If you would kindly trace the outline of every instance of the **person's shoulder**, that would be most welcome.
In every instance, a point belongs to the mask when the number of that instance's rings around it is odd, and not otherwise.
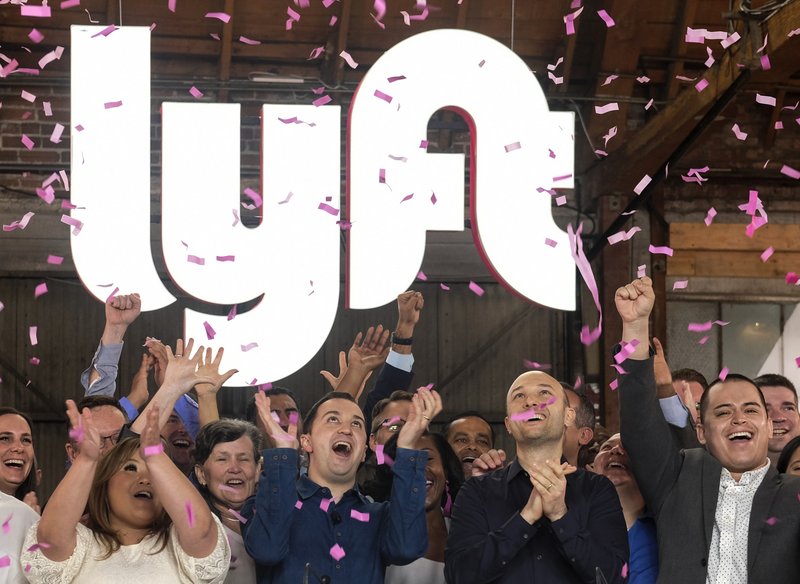
[[[13,513],[16,518],[21,519],[30,525],[39,519],[39,514],[24,502],[13,496],[4,493],[0,493],[0,513],[4,514],[7,516]]]

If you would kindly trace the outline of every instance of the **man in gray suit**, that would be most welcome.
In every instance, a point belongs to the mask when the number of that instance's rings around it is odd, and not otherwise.
[[[651,279],[644,277],[618,289],[615,298],[617,310],[623,320],[621,355],[628,355],[621,365],[628,372],[620,377],[621,433],[632,461],[634,473],[647,503],[657,522],[660,563],[659,584],[685,583],[690,584],[788,584],[800,581],[800,479],[778,474],[767,459],[768,444],[773,432],[763,395],[753,382],[743,376],[728,375],[726,379],[713,382],[703,396],[697,430],[698,440],[707,448],[680,450],[658,406],[652,359],[649,355],[648,319],[655,299]]]

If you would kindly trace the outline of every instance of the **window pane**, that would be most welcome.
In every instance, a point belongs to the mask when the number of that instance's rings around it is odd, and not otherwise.
[[[781,336],[781,306],[777,304],[728,304],[722,303],[722,320],[731,323],[722,328],[722,357],[723,365],[729,368],[730,372],[742,374],[752,378],[756,377]]]
[[[708,332],[688,332],[688,323],[704,323],[709,321],[713,322],[719,318],[719,308],[716,302],[667,301],[667,342],[665,346],[666,357],[671,370],[686,368],[695,369],[701,373],[710,381],[716,378],[720,369],[719,362],[719,327],[715,325]],[[710,338],[702,345],[698,342],[706,335]]]

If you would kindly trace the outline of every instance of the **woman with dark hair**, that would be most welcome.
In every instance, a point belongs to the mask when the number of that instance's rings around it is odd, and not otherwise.
[[[419,439],[413,448],[428,451],[428,460],[426,468],[426,496],[425,503],[428,540],[428,549],[423,557],[407,565],[401,566],[391,565],[386,568],[385,584],[444,584],[444,553],[449,527],[450,508],[464,480],[461,462],[442,434],[426,432]],[[382,454],[385,464],[379,464],[374,478],[364,485],[364,492],[378,501],[388,500],[392,482],[391,462],[397,449],[397,433],[386,442]]]
[[[36,468],[32,434],[32,427],[29,417],[11,407],[0,407],[0,517],[5,521],[0,539],[0,556],[7,556],[11,562],[1,570],[3,582],[14,584],[26,582],[19,561],[20,552],[26,532],[39,518],[35,492],[36,478]]]
[[[220,519],[231,547],[231,564],[225,584],[256,584],[255,563],[246,552],[241,534],[240,511],[246,500],[253,495],[260,470],[261,433],[256,426],[246,421],[233,419],[223,419],[209,423],[202,427],[196,438],[195,463],[195,473],[198,489],[212,512]]]
[[[102,441],[88,408],[79,413],[73,401],[69,400],[67,412],[73,429],[71,433],[81,445],[79,454],[51,497],[39,523],[29,529],[20,563],[26,566],[28,580],[33,583],[69,582],[75,584],[102,582],[106,584],[142,582],[149,584],[195,583],[210,584],[223,582],[228,569],[230,550],[219,520],[214,517],[197,491],[165,453],[158,427],[158,407],[152,407],[147,414],[145,427],[140,439],[133,437],[122,440],[104,457],[100,456]],[[88,519],[85,526],[79,521],[88,503]]]
[[[777,465],[777,469],[779,473],[800,476],[800,435],[791,440],[786,444],[781,452]]]

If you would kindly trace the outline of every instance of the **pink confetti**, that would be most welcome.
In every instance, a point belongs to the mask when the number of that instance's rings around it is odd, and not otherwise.
[[[583,345],[590,345],[597,341],[602,332],[602,307],[600,302],[598,289],[590,264],[583,251],[583,242],[581,236],[583,225],[582,222],[574,232],[572,225],[568,224],[567,228],[571,254],[581,275],[591,294],[598,312],[598,325],[594,330],[590,330],[588,325],[583,326],[580,333],[580,339]]]
[[[405,80],[407,76],[401,75],[396,75],[398,76],[392,76],[387,78],[388,83],[393,83],[401,80]]]
[[[769,70],[771,69],[771,65],[770,61],[769,56],[765,54],[760,57],[760,64],[763,70]]]
[[[61,142],[61,137],[64,130],[65,129],[63,125],[59,123],[56,123],[49,139],[53,143],[57,144]]]
[[[370,518],[369,513],[363,513],[359,512],[354,509],[352,509],[350,514],[351,518],[355,519],[361,522],[369,522]]]
[[[698,344],[703,345],[711,338],[708,336],[704,336],[698,340]]]
[[[742,140],[742,141],[746,139],[748,135],[748,134],[742,131],[737,123],[732,126],[732,130],[737,139]]]
[[[0,557],[0,568],[10,567],[11,563],[11,558],[7,555],[3,555],[5,556]]]
[[[634,190],[635,194],[640,195],[643,191],[650,183],[652,179],[649,175],[645,174],[633,190]]]
[[[224,12],[209,12],[205,14],[205,18],[213,18],[217,19],[226,24],[229,22],[231,18],[230,15]],[[298,17],[299,20],[299,14]]]
[[[708,87],[709,83],[706,79],[702,79],[695,85],[695,89],[699,92],[702,92],[704,89]]]
[[[338,544],[334,544],[330,550],[330,554],[336,561],[340,561],[346,555],[344,549]]]
[[[219,262],[231,262],[235,261],[235,256],[233,255],[226,255],[222,256],[216,256],[216,260]]]
[[[724,39],[720,43],[722,47],[727,49],[729,47],[740,40],[741,38],[738,32],[734,32],[734,33]],[[705,37],[708,38],[710,37]]]
[[[791,178],[796,179],[800,179],[800,171],[797,170],[787,165],[783,165],[780,171],[783,174]]]
[[[610,389],[613,391],[615,391],[618,387],[618,379],[613,379],[609,384]]]
[[[384,453],[384,444],[377,444],[375,449],[376,459],[377,465],[381,465],[385,464],[386,457]]]
[[[297,509],[301,509],[303,506],[303,502],[299,500],[295,503],[295,508]]]
[[[431,203],[435,205],[437,202],[437,198],[435,194],[435,193],[432,192],[430,199]]]
[[[51,117],[52,115],[52,109],[51,102],[45,100],[42,104],[44,113],[46,117]]]
[[[46,283],[42,283],[38,284],[35,288],[35,290],[34,294],[35,298],[38,298],[48,292],[48,289]]]
[[[714,324],[710,321],[703,323],[689,323],[687,330],[690,332],[704,332],[710,330]]]
[[[33,357],[28,361],[33,365],[39,365],[41,362],[41,360],[37,357]]]
[[[608,28],[615,26],[615,22],[612,17],[608,14],[606,10],[602,9],[597,11],[597,13],[604,22]]]
[[[776,106],[776,97],[768,96],[757,93],[755,100],[756,102],[765,105]]]
[[[21,90],[21,98],[31,103],[35,102],[36,98],[37,97],[33,94],[25,90]]]
[[[440,283],[440,288],[444,291],[450,291],[450,287],[447,285],[443,283]]]
[[[51,17],[51,9],[48,5],[37,6],[21,5],[21,16],[39,17],[46,18]]]
[[[117,29],[116,25],[111,24],[92,36],[91,38],[95,38],[99,36],[101,36],[106,37],[112,33]]]
[[[237,308],[235,304],[230,310],[227,316],[227,320],[230,321],[232,320],[236,317],[237,313]]]
[[[646,265],[639,265],[637,269],[637,278],[641,278],[645,276],[646,274]]]
[[[169,11],[174,13],[176,10],[176,1],[178,0],[168,0],[168,9]]]
[[[471,291],[475,294],[480,297],[484,295],[485,292],[483,288],[481,288],[478,284],[473,281],[470,281],[468,286]]]
[[[322,210],[334,216],[338,216],[339,210],[325,203],[321,203],[318,205],[318,209]]]
[[[13,516],[13,513],[3,522],[2,526],[2,530],[4,534],[8,534],[10,531],[10,522]]]
[[[190,501],[185,502],[185,508],[187,517],[187,521],[190,528],[194,527],[194,511]]]
[[[617,233],[612,235],[607,238],[610,245],[613,245],[621,241],[626,241],[631,239],[636,233],[641,231],[641,227],[636,226],[627,231],[623,230]]]
[[[552,368],[552,364],[540,363],[535,361],[527,360],[523,360],[523,366],[528,369],[535,370],[548,370]]]
[[[725,381],[728,375],[729,371],[728,367],[723,367],[718,376],[718,377],[721,381]]]
[[[306,59],[308,60],[312,60],[316,59],[321,56],[324,52],[325,48],[324,46],[320,46],[315,48],[314,48],[309,55],[310,56]]]
[[[194,255],[189,254],[187,257],[187,262],[192,263],[199,265],[204,265],[205,263],[205,259]]]
[[[545,245],[555,248],[557,245],[557,241],[553,240],[549,238],[545,238]]]
[[[402,203],[412,199],[414,195],[414,193],[412,193],[410,194],[405,196],[400,202]]]
[[[21,143],[25,146],[27,150],[31,151],[35,146],[35,145],[34,141],[25,134],[23,134],[21,138]]]
[[[770,526],[774,526],[777,522],[778,524],[778,518],[776,517],[769,517],[769,518],[765,520],[765,523]]]
[[[213,340],[216,334],[216,333],[211,325],[206,321],[204,321],[203,325],[205,329],[205,330],[208,340]]]
[[[673,291],[686,289],[688,286],[688,280],[679,280],[674,282],[673,287]]]
[[[195,98],[199,99],[200,98],[204,96],[203,92],[199,90],[196,86],[193,85],[189,90],[189,93]]]
[[[800,368],[800,356],[798,356],[795,360],[797,367]]]
[[[673,256],[673,249],[667,246],[653,246],[651,243],[648,249],[651,254],[664,254],[668,256]]]
[[[38,326],[30,326],[29,329],[29,336],[32,347],[38,344]]]
[[[104,108],[106,109],[110,109],[120,107],[123,105],[122,99],[118,101],[108,102],[104,103]]]
[[[358,64],[352,57],[348,52],[343,50],[344,51],[341,51],[339,56],[344,59],[347,63],[352,69],[356,69],[358,66]]]
[[[622,568],[621,575],[623,579],[627,578],[628,574],[628,566],[627,561],[623,566]]]
[[[319,505],[321,510],[322,510],[327,513],[330,505],[334,500],[335,499],[332,498],[328,499],[323,499],[321,500]]]
[[[328,95],[324,95],[312,102],[313,106],[319,107],[324,105],[332,101],[331,97]]]
[[[39,43],[44,39],[44,35],[39,31],[37,29],[33,28],[28,35],[28,36],[32,42],[37,44]]]
[[[148,446],[144,448],[144,453],[145,457],[156,456],[164,452],[164,447],[162,443],[157,444]]]
[[[83,427],[79,426],[79,427],[70,429],[68,434],[70,439],[74,442],[80,444],[85,438],[85,431]]]
[[[711,48],[706,46],[707,56],[708,54],[707,59],[704,63],[704,65],[708,68],[710,68],[715,62],[715,58],[713,57],[713,53]]]
[[[27,226],[30,220],[35,214],[34,212],[28,212],[18,221],[14,221],[7,225],[3,224],[3,231],[7,232],[12,231],[19,229],[24,230]]]
[[[775,249],[771,246],[770,246],[762,252],[760,256],[762,262],[766,262],[773,254]]]
[[[617,364],[621,364],[629,357],[633,354],[636,348],[640,343],[639,339],[634,339],[629,342],[622,341],[620,351],[614,355],[614,359]]]
[[[417,275],[417,279],[424,281],[427,281],[428,279],[428,278],[424,272],[420,271],[419,271]]]
[[[238,40],[244,44],[254,46],[262,44],[261,41],[249,38],[244,36],[240,36]]]
[[[384,93],[379,90],[375,89],[374,96],[387,102],[387,103],[391,103],[393,99],[390,95]]]
[[[595,106],[595,112],[600,115],[602,115],[610,112],[619,110],[619,106],[617,102],[613,102],[602,106]]]
[[[31,545],[28,549],[27,547],[26,551],[33,552],[37,551],[40,549],[48,549],[52,546],[51,545],[45,542],[41,542]]]
[[[254,208],[262,206],[263,200],[260,194],[250,188],[244,188],[244,194],[253,201]]]
[[[258,347],[258,343],[256,342],[252,342],[245,345],[241,345],[241,350],[244,352],[250,351],[254,348]]]
[[[506,153],[516,150],[520,149],[522,147],[521,146],[520,142],[515,142],[510,144],[509,144],[504,147]]]
[[[642,84],[646,84],[650,82],[650,78],[646,76],[638,76],[640,77],[636,77],[636,81]]]
[[[580,15],[584,8],[582,7],[572,13],[567,14],[563,18],[565,25],[565,31],[567,36],[575,34],[575,21]]]
[[[240,523],[245,524],[247,523],[247,519],[238,512],[235,510],[231,508],[227,509]]]

